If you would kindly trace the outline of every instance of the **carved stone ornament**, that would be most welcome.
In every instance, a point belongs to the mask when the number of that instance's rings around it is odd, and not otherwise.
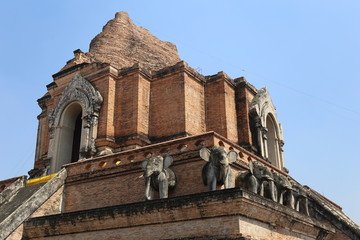
[[[259,89],[258,92],[254,97],[250,104],[250,113],[254,116],[259,118],[259,124],[263,127],[267,126],[266,125],[266,119],[268,115],[268,114],[272,114],[276,123],[279,123],[276,113],[276,108],[273,104],[269,93],[266,87]],[[282,132],[280,124],[278,124],[279,126],[280,134],[282,134],[281,131]]]
[[[78,101],[81,105],[84,112],[84,119],[88,120],[89,124],[93,125],[97,125],[97,119],[103,99],[99,92],[84,78],[77,74],[65,89],[57,105],[54,109],[49,112],[49,124],[50,132],[52,133],[55,126],[59,123],[61,113],[68,104],[73,101]]]
[[[55,108],[49,112],[49,130],[50,136],[48,157],[51,159],[52,163],[51,172],[56,172],[61,165],[65,163],[60,158],[60,153],[61,149],[59,148],[60,134],[61,128],[58,128],[63,111],[71,102],[77,102],[81,105],[82,111],[82,139],[80,145],[80,159],[90,158],[96,154],[95,140],[97,136],[97,128],[99,112],[103,99],[99,92],[84,78],[77,74],[66,87]]]
[[[232,180],[232,174],[230,164],[237,161],[237,154],[234,150],[228,151],[223,147],[219,147],[215,146],[211,148],[213,149],[203,148],[200,151],[200,157],[207,162],[203,168],[202,172],[202,176],[204,185],[208,186],[208,191],[213,191],[217,189],[217,185],[224,185],[225,189],[233,187]]]
[[[310,217],[309,208],[309,197],[308,199],[309,191],[305,187],[298,183],[290,177],[270,170],[269,168],[259,162],[255,161],[249,161],[249,169],[244,171],[240,171],[236,178],[237,185],[259,195],[270,199],[306,215]]]
[[[257,140],[259,144],[260,155],[266,159],[269,159],[269,152],[276,152],[272,156],[272,163],[276,166],[280,168],[283,166],[282,157],[282,147],[284,143],[283,138],[282,129],[281,125],[278,120],[275,107],[273,104],[267,88],[260,89],[254,97],[249,106],[250,110],[250,114],[255,121],[256,131]],[[269,126],[266,124],[269,116],[273,123],[274,127],[272,133],[272,137],[269,144]],[[271,149],[268,149],[270,145]],[[273,132],[275,130],[275,135]]]
[[[145,196],[146,200],[152,200],[154,191],[159,191],[159,195],[161,199],[164,198],[168,198],[168,191],[173,190],[176,184],[176,175],[169,167],[173,162],[173,158],[170,156],[162,157],[164,156],[157,156],[153,157],[151,156],[145,160],[141,164],[141,166],[144,171],[145,185]]]

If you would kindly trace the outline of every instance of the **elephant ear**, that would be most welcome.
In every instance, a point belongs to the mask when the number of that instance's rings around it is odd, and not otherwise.
[[[204,160],[208,162],[210,158],[210,150],[206,148],[202,148],[200,151],[200,157]]]
[[[170,156],[166,156],[164,160],[163,168],[166,169],[173,163],[173,158]]]
[[[141,164],[141,168],[144,170],[146,170],[146,167],[148,163],[148,160],[144,160]]]
[[[229,151],[227,155],[228,159],[229,162],[232,163],[237,161],[237,157],[238,155],[235,151],[231,150],[232,151]]]

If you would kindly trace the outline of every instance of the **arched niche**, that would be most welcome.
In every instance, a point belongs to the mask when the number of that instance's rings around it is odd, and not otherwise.
[[[269,94],[267,88],[261,88],[258,92],[254,97],[250,104],[250,118],[252,122],[250,124],[255,127],[252,128],[252,136],[257,139],[252,141],[257,144],[258,152],[261,156],[267,160],[280,169],[284,168],[282,153],[282,147],[284,143],[282,133],[281,125],[277,119],[276,110],[275,106],[273,104]]]
[[[267,148],[268,152],[267,157],[270,162],[274,165],[281,168],[281,164],[279,162],[279,154],[280,156],[277,139],[278,141],[278,132],[275,121],[273,119],[272,115],[268,114],[266,119],[267,139]]]
[[[80,157],[80,149],[82,134],[82,113],[83,113],[81,105],[77,102],[72,102],[65,108],[61,115],[59,123],[56,129],[56,137],[57,149],[55,159],[58,159],[54,163],[53,170],[58,171],[64,164],[72,162],[76,162]]]
[[[49,126],[50,138],[48,155],[50,159],[50,174],[59,171],[64,164],[91,157],[96,154],[95,140],[97,136],[97,129],[99,112],[103,99],[99,92],[84,78],[80,75],[76,75],[64,90],[55,108],[49,113]]]

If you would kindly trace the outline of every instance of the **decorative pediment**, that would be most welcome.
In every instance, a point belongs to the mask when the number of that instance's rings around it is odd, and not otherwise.
[[[63,110],[70,102],[77,101],[80,103],[85,114],[83,115],[86,117],[98,116],[103,99],[101,95],[92,85],[92,84],[83,77],[81,75],[77,74],[68,85],[65,89],[56,106],[49,114],[49,118],[50,130],[51,130],[58,124],[61,114]]]
[[[256,131],[253,136],[256,136],[260,155],[267,160],[272,164],[277,167],[281,169],[283,166],[282,147],[284,143],[283,138],[281,125],[278,120],[275,107],[273,104],[267,88],[266,87],[259,90],[252,100],[249,107],[250,111],[251,118],[255,121]]]
[[[276,123],[277,121],[278,123],[276,113],[276,108],[273,104],[269,93],[267,88],[265,86],[263,89],[262,87],[254,97],[250,104],[250,113],[257,117],[259,117],[261,121],[261,125],[264,126],[266,125],[266,118],[270,112],[274,118],[275,118]]]

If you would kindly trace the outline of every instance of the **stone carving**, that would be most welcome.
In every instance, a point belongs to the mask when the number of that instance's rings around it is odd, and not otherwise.
[[[249,163],[249,170],[241,171],[239,173],[236,180],[237,182],[240,186],[245,188],[252,192],[257,194],[259,193],[258,188],[259,190],[259,184],[254,174],[254,168],[253,163],[251,160]]]
[[[100,151],[101,150],[98,151],[97,156],[101,156],[108,155],[113,153],[113,150],[110,148],[106,147],[106,148]]]
[[[289,207],[293,209],[295,209],[295,205],[292,188],[292,185],[288,177],[285,176],[275,172],[273,172],[273,176],[274,178],[275,184],[277,191],[277,198],[278,202]]]
[[[87,158],[95,155],[96,151],[95,142],[97,131],[98,116],[103,99],[99,92],[84,78],[80,75],[76,75],[70,83],[66,87],[56,106],[53,110],[49,111],[49,117],[50,145],[49,149],[50,155],[55,153],[53,148],[55,148],[53,143],[55,135],[55,130],[56,126],[58,126],[62,112],[69,103],[73,101],[78,101],[82,108],[83,113],[83,117],[82,117],[85,121],[83,125],[84,137],[84,141],[81,146],[80,151],[81,158]]]
[[[82,159],[89,158],[95,155],[97,151],[96,152],[95,140],[92,136],[88,141],[88,143],[83,145],[80,149],[81,160]],[[90,130],[86,130],[87,132]],[[90,134],[86,134],[87,136]]]
[[[250,191],[254,193],[258,194],[262,196],[265,196],[275,201],[277,200],[276,194],[276,190],[274,181],[273,174],[268,168],[257,162],[249,161],[249,170],[242,171],[238,174],[236,180],[239,186],[244,187]]]
[[[259,117],[259,121],[258,123],[262,126],[266,127],[266,118],[269,113],[272,113],[276,119],[275,119],[277,122],[276,108],[273,104],[269,93],[266,87],[265,88],[261,88],[254,97],[249,106],[250,110],[255,116]]]
[[[91,122],[97,123],[97,120],[94,120],[94,118],[97,118],[103,99],[99,92],[84,78],[80,75],[76,75],[72,81],[68,85],[65,89],[57,104],[56,108],[49,112],[49,124],[50,130],[53,130],[59,119],[63,109],[65,108],[68,103],[75,100],[79,101],[84,111],[85,111],[84,118]]]
[[[204,184],[208,186],[208,190],[211,191],[216,190],[216,185],[224,185],[225,189],[233,187],[232,180],[232,175],[229,163],[234,163],[237,159],[237,153],[231,150],[228,153],[224,147],[219,147],[215,146],[210,150],[204,147],[200,151],[200,157],[204,160],[208,162],[203,168],[202,172],[202,176]]]
[[[308,199],[308,195],[307,191],[304,187],[285,175],[281,175],[280,173],[272,172],[265,166],[258,162],[249,161],[249,169],[244,171],[240,171],[237,176],[236,180],[237,186],[245,188],[252,192],[271,199],[272,200],[296,210],[308,216],[309,216]]]
[[[269,160],[276,166],[281,169],[283,165],[282,160],[282,148],[284,144],[281,125],[278,120],[275,107],[273,104],[267,88],[261,88],[254,97],[249,106],[250,110],[250,114],[254,120],[256,129],[253,136],[257,139],[259,153],[264,159]],[[273,127],[269,128],[267,123],[270,116]],[[269,131],[270,130],[271,134],[274,138],[268,139]],[[268,149],[270,145],[270,149]]]
[[[168,191],[174,189],[176,182],[176,174],[168,167],[173,163],[173,158],[170,156],[162,157],[164,156],[154,156],[156,157],[151,157],[145,160],[141,164],[141,166],[144,171],[145,183],[145,197],[147,201],[153,199],[153,195],[154,191],[159,191],[160,198],[168,198]]]
[[[292,185],[294,200],[295,200],[295,204],[294,205],[296,210],[308,216],[310,216],[308,205],[308,194],[304,187],[298,183],[294,181],[291,181]]]
[[[277,201],[275,193],[275,186],[272,172],[265,166],[258,162],[251,162],[253,166],[252,165],[253,170],[252,171],[258,182],[258,194],[262,196],[264,196],[273,200],[273,201]]]

